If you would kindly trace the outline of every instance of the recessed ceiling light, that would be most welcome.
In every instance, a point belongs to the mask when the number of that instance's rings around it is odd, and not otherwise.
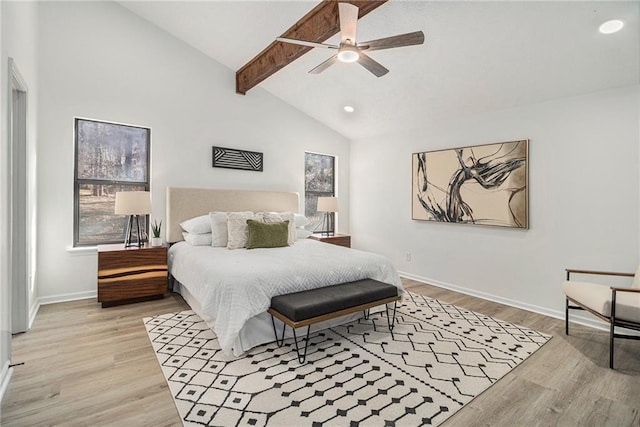
[[[611,34],[619,31],[624,27],[624,23],[620,20],[610,20],[605,22],[599,27],[599,31],[603,34]]]
[[[351,113],[355,111],[354,107],[349,105],[345,105],[343,108],[345,112]]]

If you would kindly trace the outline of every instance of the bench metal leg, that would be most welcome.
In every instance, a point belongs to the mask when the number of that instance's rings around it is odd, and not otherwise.
[[[393,331],[395,324],[397,308],[397,301],[394,301],[394,303],[393,308],[391,312],[391,317],[389,311],[389,305],[385,303],[386,316],[389,330],[391,333],[392,338],[394,338],[393,335]],[[373,323],[374,331],[377,331],[375,320]],[[366,320],[369,317],[365,317]]]
[[[305,341],[304,353],[301,355],[295,328],[293,328],[294,340],[296,348],[298,359],[301,364],[304,364],[306,360],[306,357],[309,340],[309,334],[311,325],[310,324],[307,328],[307,332],[306,336]]]
[[[389,330],[392,331],[395,325],[397,302],[394,302],[393,310],[392,319],[389,318],[389,308],[387,303],[385,306],[386,312]]]
[[[305,342],[304,351],[302,354],[298,344],[298,340],[295,328],[292,328],[293,332],[297,355],[298,359],[301,364],[305,363],[308,345],[311,324],[307,328],[306,338],[304,340]],[[283,322],[282,336],[279,339],[273,314],[271,317],[273,329],[274,331],[275,341],[278,347],[282,347],[284,343],[285,333],[287,325]]]
[[[287,324],[283,323],[282,336],[279,340],[275,324],[274,316],[272,315],[271,317],[274,333],[276,343],[278,347],[282,347],[283,345],[286,328]],[[294,332],[295,334],[295,329]]]
[[[370,314],[370,309],[367,309],[363,310],[363,316],[364,320],[369,320]]]

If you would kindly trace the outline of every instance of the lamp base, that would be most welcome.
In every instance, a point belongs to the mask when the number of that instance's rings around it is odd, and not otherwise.
[[[125,248],[130,247],[136,246],[138,247],[142,247],[144,243],[144,239],[141,236],[141,229],[140,224],[139,215],[130,215],[128,219],[127,224],[125,235],[124,246]],[[137,233],[136,236],[137,242],[132,242],[132,238],[133,226],[135,220]]]
[[[321,230],[320,231],[321,236],[324,236],[329,237],[334,235],[334,227],[334,223],[332,214],[329,212],[325,212],[323,217],[322,226]]]

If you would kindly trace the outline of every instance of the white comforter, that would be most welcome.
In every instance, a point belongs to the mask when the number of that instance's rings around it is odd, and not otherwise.
[[[270,306],[271,297],[294,292],[367,278],[373,279],[396,286],[402,291],[401,281],[395,268],[386,257],[379,255],[307,239],[303,239],[288,247],[264,249],[244,249],[232,250],[202,246],[192,246],[184,242],[173,245],[169,251],[169,272],[200,302],[202,311],[214,320],[214,329],[222,350],[226,353],[230,353],[241,329],[250,318],[266,311]]]

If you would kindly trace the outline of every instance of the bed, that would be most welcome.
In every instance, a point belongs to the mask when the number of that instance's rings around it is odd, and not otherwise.
[[[274,340],[270,314],[266,313],[272,296],[368,278],[395,285],[402,293],[402,285],[397,272],[389,260],[384,256],[307,239],[297,240],[292,246],[264,249],[230,249],[207,246],[193,246],[183,241],[181,222],[213,211],[234,212],[243,211],[298,212],[299,198],[298,193],[169,187],[167,191],[167,241],[171,244],[168,261],[173,290],[180,293],[190,306],[216,334],[221,348],[224,352],[239,355],[258,345]],[[361,312],[318,324],[316,330],[334,326],[361,317]]]

